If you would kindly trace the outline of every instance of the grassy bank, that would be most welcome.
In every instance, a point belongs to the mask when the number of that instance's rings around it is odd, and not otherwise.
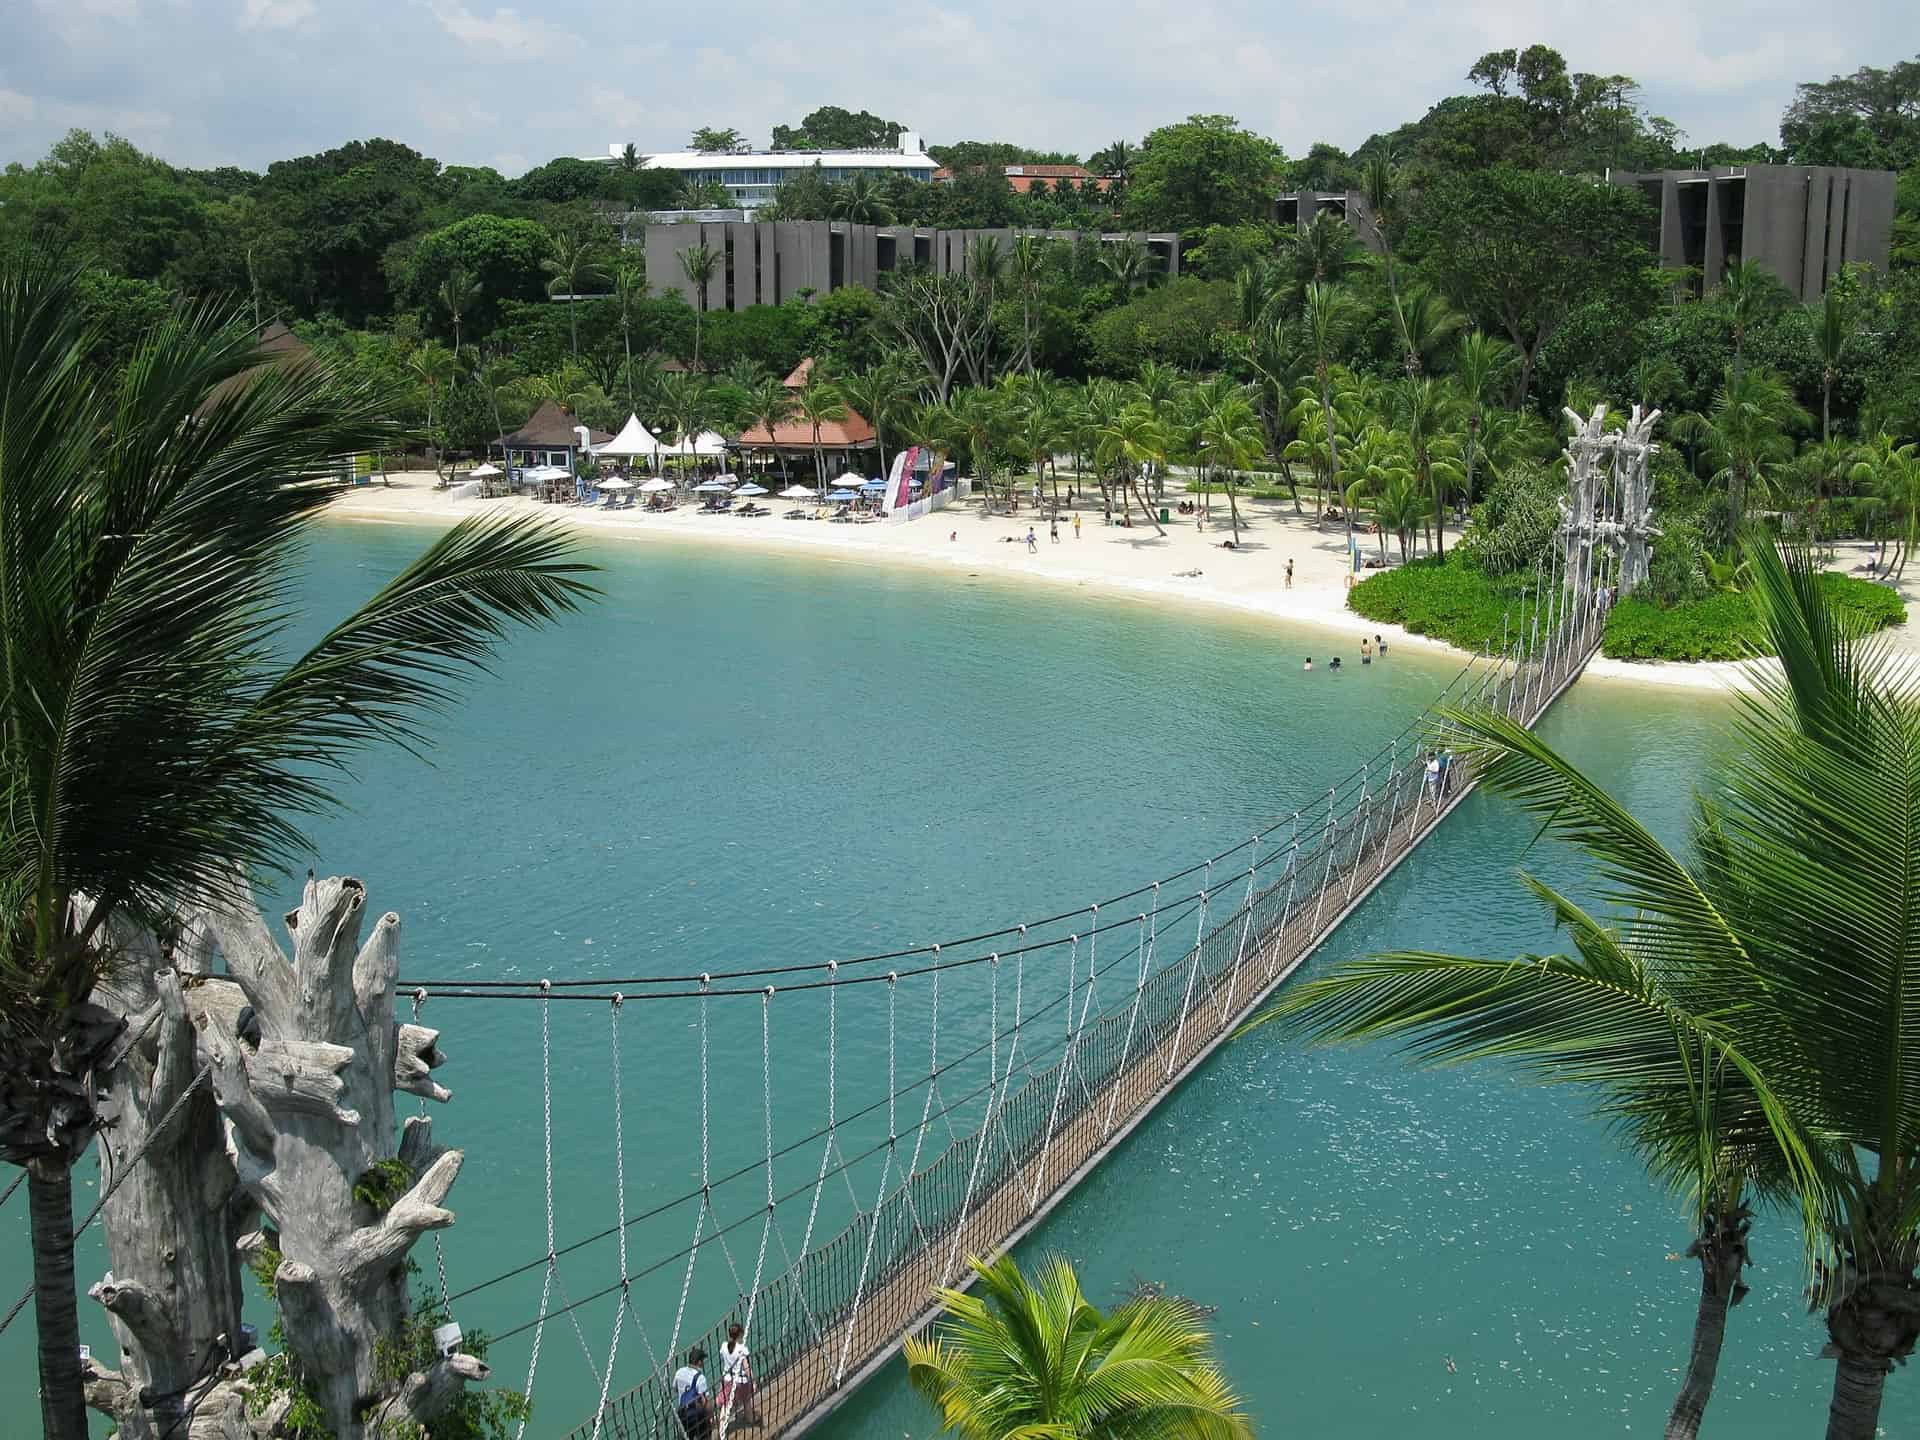
[[[1533,611],[1526,585],[1517,578],[1495,579],[1449,558],[1445,563],[1423,560],[1372,576],[1354,587],[1348,597],[1348,607],[1366,619],[1400,625],[1412,633],[1435,637],[1467,650],[1498,649],[1504,633],[1519,633],[1530,624]],[[1731,592],[1666,607],[1636,597],[1622,600],[1609,615],[1602,652],[1612,658],[1702,661],[1742,659],[1757,653],[1762,636],[1745,596]],[[1823,577],[1836,604],[1870,631],[1906,622],[1905,605],[1890,588],[1837,573]]]

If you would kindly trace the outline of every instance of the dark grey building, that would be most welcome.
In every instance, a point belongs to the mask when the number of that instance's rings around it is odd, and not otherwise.
[[[836,221],[780,222],[690,222],[646,225],[644,244],[647,279],[653,291],[678,293],[692,305],[697,300],[678,257],[702,242],[720,258],[707,288],[706,309],[741,310],[755,304],[778,304],[806,290],[822,294],[849,285],[874,289],[887,271],[913,264],[941,274],[964,273],[967,249],[979,236],[991,236],[1001,249],[1010,251],[1016,238],[1028,234],[1072,243],[1080,232],[1031,230],[939,230],[900,226],[868,226]],[[1173,233],[1099,234],[1101,243],[1143,243],[1152,266],[1168,276],[1179,274],[1179,236]]]
[[[1280,225],[1306,230],[1319,213],[1331,212],[1345,221],[1365,247],[1377,254],[1382,252],[1380,237],[1361,191],[1341,192],[1287,192],[1276,197],[1273,218]]]
[[[1744,258],[1758,261],[1804,303],[1817,300],[1844,265],[1862,261],[1884,271],[1889,261],[1896,178],[1895,172],[1823,167],[1751,165],[1644,173],[1609,171],[1611,183],[1638,188],[1653,208],[1646,240],[1666,268],[1693,267],[1705,289],[1716,287],[1727,266]]]

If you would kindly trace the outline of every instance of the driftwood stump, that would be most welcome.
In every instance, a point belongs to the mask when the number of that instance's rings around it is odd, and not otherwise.
[[[273,1279],[287,1345],[309,1377],[335,1440],[354,1440],[397,1422],[425,1422],[489,1369],[475,1358],[454,1353],[407,1377],[380,1373],[375,1342],[395,1338],[411,1316],[405,1259],[419,1237],[454,1221],[442,1203],[458,1173],[463,1155],[433,1143],[430,1122],[417,1116],[396,1127],[392,1096],[396,1089],[444,1102],[450,1096],[429,1073],[440,1061],[436,1032],[396,1021],[392,997],[398,969],[400,918],[389,911],[360,945],[365,890],[354,878],[310,879],[298,909],[285,916],[294,954],[285,956],[252,903],[215,907],[206,923],[233,983],[209,982],[185,990],[185,1005],[226,1123],[227,1148],[238,1185],[274,1227],[281,1258]],[[208,1434],[233,1434],[247,1381],[237,1375],[208,1400]],[[404,1164],[404,1189],[383,1209],[354,1190],[395,1158]]]
[[[241,1351],[242,1291],[238,1243],[253,1227],[253,1206],[239,1186],[225,1146],[225,1128],[211,1086],[203,1084],[187,1095],[202,1066],[183,988],[203,984],[211,947],[204,927],[191,927],[168,948],[143,933],[125,933],[116,926],[109,929],[119,959],[101,996],[129,1021],[124,1042],[104,1072],[103,1181],[119,1183],[103,1207],[111,1269],[87,1293],[107,1309],[121,1352],[117,1371],[96,1362],[87,1378],[88,1404],[114,1417],[120,1435],[136,1440],[203,1433],[196,1402],[205,1402],[221,1373]],[[222,1407],[204,1407],[209,1419]]]

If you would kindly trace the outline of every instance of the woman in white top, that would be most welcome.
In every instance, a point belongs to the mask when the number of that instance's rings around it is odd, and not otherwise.
[[[737,1322],[729,1326],[728,1337],[721,1347],[721,1385],[719,1393],[720,1408],[729,1423],[758,1423],[758,1417],[753,1404],[754,1387],[748,1349],[744,1343],[743,1327]]]

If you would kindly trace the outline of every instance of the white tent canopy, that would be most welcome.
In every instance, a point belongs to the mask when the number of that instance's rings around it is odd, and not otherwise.
[[[714,431],[705,431],[695,436],[689,441],[684,438],[669,449],[668,453],[701,457],[712,457],[724,455],[726,447],[724,437]]]
[[[640,422],[636,414],[631,414],[615,438],[594,450],[595,455],[620,458],[657,456],[664,448],[661,441]]]

